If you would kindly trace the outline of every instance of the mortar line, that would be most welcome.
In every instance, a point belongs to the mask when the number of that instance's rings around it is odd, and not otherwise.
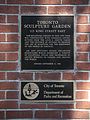
[[[61,4],[62,4],[62,0],[61,0]]]
[[[37,1],[33,0],[33,5],[37,4],[36,3],[36,2]]]

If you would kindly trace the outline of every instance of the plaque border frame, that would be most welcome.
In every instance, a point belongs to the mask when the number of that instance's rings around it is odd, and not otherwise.
[[[38,72],[43,71],[41,72],[46,71],[57,71],[55,72],[60,71],[60,72],[63,71],[75,71],[73,72],[77,71],[76,62],[75,63],[76,59],[76,49],[77,51],[76,44],[76,15],[74,14],[23,14],[19,16],[19,40],[20,38],[19,43],[19,48],[18,52],[19,50],[18,56],[19,60],[18,58],[18,70],[20,70],[22,72],[32,72],[30,71],[35,72],[40,71]],[[74,17],[74,24],[73,22],[74,26],[73,39],[74,40],[73,44],[75,45],[73,45],[74,49],[73,47],[74,51],[74,65],[73,69],[60,69],[62,70],[58,69],[54,69],[56,70],[52,69],[43,69],[37,70],[39,69],[35,70],[31,69],[25,69],[27,70],[23,69],[25,70],[21,69],[21,17],[23,16],[70,16]]]
[[[76,97],[75,93],[76,89],[76,86],[75,81],[69,80],[71,81],[65,80],[60,81],[58,80],[51,80],[53,81],[47,80],[33,80],[29,81],[28,80],[24,81],[20,81],[20,86],[19,99],[21,103],[26,103],[24,102],[31,103],[41,103],[39,102],[44,103],[58,103],[62,102],[65,103],[63,102],[67,103],[67,102],[71,103],[75,102]],[[21,97],[21,83],[24,83],[22,82],[27,82],[28,83],[33,82],[31,83],[44,82],[69,82],[67,83],[72,82],[73,84],[73,100],[32,100],[26,99],[28,100],[22,100]]]

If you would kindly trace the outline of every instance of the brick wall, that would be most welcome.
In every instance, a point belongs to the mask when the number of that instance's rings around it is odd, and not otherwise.
[[[36,119],[59,119],[57,120],[63,119],[85,119],[89,120],[90,118],[90,1],[88,0],[0,0],[0,119],[6,119],[25,118]],[[57,71],[49,72],[38,71],[36,72],[31,71],[29,72],[24,72],[20,71],[19,59],[18,56],[20,44],[20,37],[18,20],[19,16],[24,14],[61,14],[70,14],[75,15],[75,21],[76,31],[75,35],[76,41],[76,50],[75,54],[76,58],[75,65],[75,70],[73,71],[65,71],[55,72]],[[61,103],[63,102],[57,103],[33,103],[27,102],[23,103],[20,99],[20,82],[24,80],[57,80],[71,80],[75,81],[75,85],[76,87],[75,92],[75,96],[76,98],[74,102],[66,103],[67,102]]]

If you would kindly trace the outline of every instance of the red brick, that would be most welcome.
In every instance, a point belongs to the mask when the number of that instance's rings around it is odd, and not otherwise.
[[[46,8],[45,6],[22,6],[21,9],[21,13],[24,14],[46,14],[47,9]]]
[[[16,44],[0,44],[0,52],[13,52],[18,51],[18,45]]]
[[[68,79],[69,80],[75,79],[74,73],[63,73],[63,79],[66,80]]]
[[[18,14],[19,12],[19,7],[17,6],[0,6],[0,15],[1,13],[4,14]]]
[[[0,80],[4,80],[5,78],[5,72],[0,72]]]
[[[7,22],[10,23],[18,23],[18,16],[9,16],[11,15],[7,16]]]
[[[59,73],[36,73],[35,75],[35,79],[38,80],[60,80],[61,78],[61,74]]]
[[[16,90],[18,87],[18,83],[16,82],[0,82],[0,90]]]
[[[46,105],[44,104],[21,104],[20,107],[22,109],[45,109],[46,107]]]
[[[5,23],[5,16],[4,15],[0,15],[0,23]]]
[[[4,111],[0,111],[0,119],[3,119],[4,120],[5,116]]]
[[[88,61],[88,53],[78,53],[76,57],[76,61]]]
[[[88,80],[89,78],[89,76],[88,72],[77,72],[75,78],[77,80]]]
[[[80,4],[89,4],[89,0],[75,0],[77,5]]]
[[[66,119],[64,118],[69,119],[89,119],[89,112],[87,111],[63,111],[63,119]]]
[[[18,53],[7,53],[7,61],[17,61],[18,59]]]
[[[77,25],[77,32],[83,33],[87,33],[90,32],[90,25]],[[83,29],[82,30],[82,28],[83,28]]]
[[[88,42],[88,35],[86,34],[81,35],[81,34],[77,36],[77,42]]]
[[[1,0],[0,3],[1,4],[5,4],[5,0]]]
[[[18,104],[17,101],[0,101],[0,109],[14,109],[18,108]]]
[[[33,73],[22,73],[20,74],[19,75],[19,79],[22,80],[32,80],[33,78]]]
[[[80,90],[90,90],[90,82],[78,82],[77,85],[77,89]]]
[[[0,42],[5,42],[5,34],[0,34]]]
[[[90,102],[86,101],[87,102],[83,101],[84,102],[81,101],[77,101],[76,104],[76,108],[79,109],[90,109]]]
[[[90,72],[90,63],[77,63],[77,69],[80,70],[89,70]]]
[[[82,52],[89,52],[90,50],[90,44],[77,44],[77,49],[78,47],[77,51]]]
[[[48,108],[51,109],[73,109],[74,108],[74,104],[48,104]]]
[[[88,24],[88,16],[78,16],[77,19],[77,24]]]
[[[5,53],[0,53],[0,61],[5,61]]]
[[[51,4],[49,5],[54,4],[61,4],[61,0],[36,0],[35,4]]]
[[[18,42],[18,34],[7,34],[7,41],[10,42]]]
[[[63,73],[63,79],[66,80],[88,80],[88,75],[89,77],[88,72],[78,72],[74,74],[75,73],[65,73],[67,72]]]
[[[88,92],[86,91],[77,91],[76,94],[76,99],[88,99]]]
[[[62,4],[75,4],[75,0],[62,0]]]
[[[14,119],[19,118],[17,119],[21,118],[20,119],[26,118],[24,119],[28,118],[28,119],[33,117],[33,114],[31,110],[26,111],[28,110],[22,111],[18,110],[20,111],[7,111],[6,114],[6,118],[9,119]]]
[[[5,92],[4,91],[0,91],[0,99],[5,99]]]
[[[5,71],[10,70],[16,70],[17,66],[17,63],[13,63],[5,62],[6,63],[2,62],[4,63],[0,63],[0,70],[5,70],[3,71],[7,70]]]
[[[17,72],[7,72],[7,79],[10,80],[17,80],[19,77],[19,73]]]
[[[90,6],[78,6],[77,9],[77,13],[80,14],[90,14]]]
[[[71,6],[51,6],[48,8],[49,14],[73,14],[73,7]]]
[[[15,32],[18,32],[18,26],[16,25],[0,25],[0,32],[6,33],[13,32],[11,33]]]
[[[7,3],[10,4],[32,4],[34,2],[31,0],[7,0]]]
[[[36,111],[35,114],[35,118],[40,118],[38,119],[43,118],[45,119],[46,118],[50,119],[48,118],[52,119],[56,118],[54,119],[60,119],[61,117],[61,111],[56,111],[58,110],[54,111],[56,110],[50,111],[52,110],[49,111],[48,109],[47,111],[43,110],[38,110],[40,111]]]
[[[75,5],[82,4],[88,4],[89,1],[87,0],[62,0],[62,4],[77,4]]]
[[[18,99],[19,93],[16,91],[7,91],[6,95],[6,99]]]

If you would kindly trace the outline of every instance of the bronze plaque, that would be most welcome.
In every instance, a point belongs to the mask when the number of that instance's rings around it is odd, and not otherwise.
[[[21,16],[21,70],[69,70],[74,69],[74,16]]]

